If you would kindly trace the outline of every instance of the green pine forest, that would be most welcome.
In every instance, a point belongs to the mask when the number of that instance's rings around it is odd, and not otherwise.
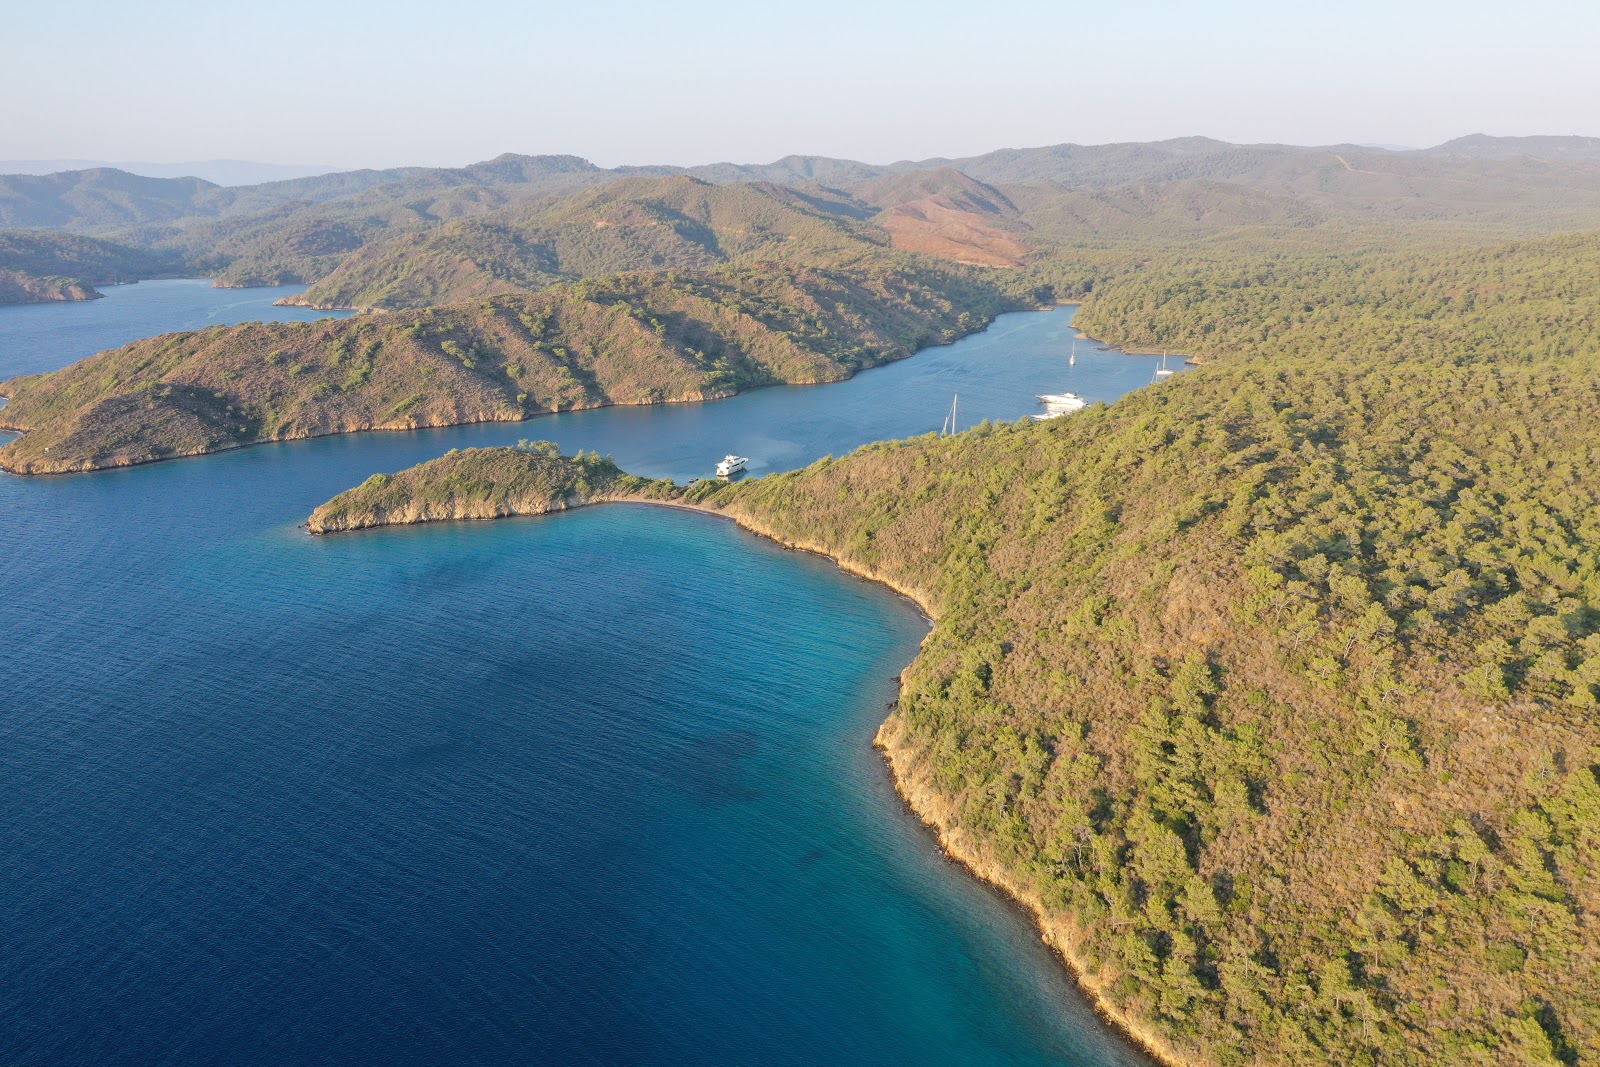
[[[1200,1064],[1568,1064],[1600,1062],[1600,483],[1599,236],[1581,235],[1450,252],[1401,250],[1370,257],[1288,251],[1269,258],[1178,253],[1094,294],[1082,311],[1086,328],[1122,341],[1180,347],[1206,361],[1201,369],[1069,419],[877,445],[799,472],[707,492],[706,500],[787,539],[811,543],[924,596],[939,620],[881,737],[918,806],[1070,930],[1070,952],[1118,1016],[1177,1062]]]

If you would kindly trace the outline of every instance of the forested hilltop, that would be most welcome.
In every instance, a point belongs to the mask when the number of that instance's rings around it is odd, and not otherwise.
[[[823,552],[919,597],[938,620],[879,736],[906,795],[973,867],[1029,902],[1112,1014],[1174,1062],[1189,1064],[1600,1064],[1600,486],[1600,346],[1591,332],[1600,317],[1600,237],[1585,235],[1391,259],[1369,277],[1286,252],[1274,267],[1152,265],[1141,284],[1097,290],[1082,312],[1108,330],[1126,313],[1131,336],[1190,337],[1206,366],[1071,418],[874,445],[791,474],[676,490],[676,500],[731,515],[760,532]],[[544,460],[480,449],[364,486],[335,502],[343,526],[445,516],[515,512],[519,480]],[[1186,278],[1200,295],[1143,300]]]
[[[705,269],[729,263],[775,260],[830,266],[849,264],[889,246],[888,236],[861,222],[845,197],[801,197],[782,187],[763,184],[719,186],[688,177],[628,179],[572,195],[533,202],[365,243],[294,302],[319,307],[403,308],[432,305],[504,293],[531,291],[565,281],[626,271],[674,268]]]
[[[1037,306],[1044,295],[1017,286],[1018,277],[942,269],[909,258],[883,258],[857,268],[833,270],[767,265],[718,271],[637,273],[555,286],[530,295],[506,295],[435,309],[312,323],[255,323],[158,336],[90,357],[58,372],[0,381],[0,427],[25,433],[0,449],[0,467],[19,473],[86,471],[222,450],[262,441],[295,439],[344,432],[521,420],[540,413],[619,404],[648,404],[717,398],[760,385],[828,382],[980,329],[1002,311]]]

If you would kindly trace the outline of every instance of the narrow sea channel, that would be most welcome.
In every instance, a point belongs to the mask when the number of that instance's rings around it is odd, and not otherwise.
[[[1070,369],[1070,310],[1003,317],[989,332],[831,386],[764,390],[712,404],[577,413],[512,425],[331,438],[91,475],[0,481],[0,1060],[9,1064],[865,1063],[1133,1065],[1146,1062],[1097,1020],[1022,915],[945,861],[897,800],[869,741],[926,627],[911,605],[816,558],[788,552],[707,516],[634,506],[601,507],[552,518],[420,527],[314,540],[296,527],[314,505],[343,488],[454,448],[534,437],[609,453],[637,473],[691,478],[730,449],[751,457],[754,474],[793,468],[869,441],[936,429],[957,392],[964,423],[1037,411],[1033,394],[1069,389],[1107,401],[1149,381],[1156,361],[1100,351],[1084,340]],[[261,297],[255,316],[306,313],[265,307],[279,294],[144,282],[79,310],[129,309],[95,338],[186,327],[224,301]],[[48,369],[87,354],[20,323],[38,309],[0,309],[0,377]],[[176,305],[161,313],[139,303],[142,286]]]

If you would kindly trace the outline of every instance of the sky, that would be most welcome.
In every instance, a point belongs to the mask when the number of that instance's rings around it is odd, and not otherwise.
[[[0,53],[0,160],[75,158],[167,162],[223,158],[338,166],[460,165],[506,153],[574,153],[600,164],[763,162],[793,153],[839,156],[879,163],[1046,144],[1139,141],[1199,134],[1236,142],[1434,144],[1468,133],[1600,135],[1600,68],[1591,51],[1600,34],[1600,4],[1541,0],[1439,3],[1355,0],[1320,4],[1219,0],[1208,3],[840,0],[516,3],[493,0],[288,0],[262,5],[84,0],[74,5],[19,4],[6,14]]]

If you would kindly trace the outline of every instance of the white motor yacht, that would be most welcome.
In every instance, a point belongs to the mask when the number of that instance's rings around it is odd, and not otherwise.
[[[1087,402],[1076,393],[1038,394],[1037,399],[1048,407],[1069,410],[1077,410],[1087,406]]]

